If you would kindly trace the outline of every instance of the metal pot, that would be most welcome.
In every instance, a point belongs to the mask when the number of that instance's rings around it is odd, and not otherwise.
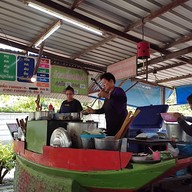
[[[183,130],[182,130],[181,126],[177,123],[166,123],[165,126],[166,124],[166,129],[168,138],[170,139],[174,139],[178,141],[182,141]]]
[[[188,135],[187,133],[183,131],[182,136],[182,141],[187,142],[188,142],[192,143],[192,136]]]
[[[49,111],[36,111],[35,114],[35,120],[45,120],[49,119]]]
[[[79,112],[72,112],[74,113],[70,113],[71,119],[76,120],[80,120],[81,118],[81,116]]]
[[[80,135],[84,132],[82,131],[87,131],[95,129],[99,128],[98,127],[98,123],[96,122],[68,122],[67,129],[68,132],[72,141],[72,147],[77,148],[82,148],[82,143]]]
[[[56,120],[80,120],[81,118],[81,114],[77,112],[73,112],[75,113],[55,113],[54,117],[55,117]]]
[[[104,150],[119,151],[120,151],[122,140],[123,139],[115,139],[114,136],[109,136],[105,138],[94,138],[95,144],[95,148],[97,149]]]
[[[35,120],[35,112],[30,112],[29,115],[29,120],[32,121],[30,120]]]

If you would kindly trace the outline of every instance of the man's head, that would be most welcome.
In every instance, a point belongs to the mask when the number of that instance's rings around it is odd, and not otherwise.
[[[106,91],[110,91],[114,88],[116,80],[113,74],[112,74],[108,72],[106,73],[105,73],[100,76],[100,80],[102,81],[103,86],[105,90]]]
[[[189,105],[192,111],[192,94],[188,96],[187,99]]]

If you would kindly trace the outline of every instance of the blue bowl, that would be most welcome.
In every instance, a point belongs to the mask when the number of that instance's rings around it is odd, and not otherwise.
[[[85,139],[96,138],[104,138],[107,136],[104,134],[81,134],[80,137]]]

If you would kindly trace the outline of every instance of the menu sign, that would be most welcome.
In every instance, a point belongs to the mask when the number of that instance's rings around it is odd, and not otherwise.
[[[26,82],[31,83],[31,80],[30,80],[33,75],[34,68],[35,64],[35,62],[34,58],[30,58],[22,56],[18,56],[17,59],[17,81],[20,82]]]
[[[50,72],[50,60],[48,59],[41,59],[37,73],[37,86],[40,87],[44,87],[48,88],[50,85],[50,80],[49,76]]]
[[[0,53],[0,80],[15,81],[16,77],[16,57],[17,56],[8,54],[2,53]]]
[[[52,66],[51,72],[51,92],[56,93],[63,93],[64,89],[69,85],[73,87],[75,91],[75,94],[87,95],[88,93],[88,76],[86,72],[82,70],[78,69],[68,68],[66,67]]]
[[[37,73],[37,81],[33,83],[31,81],[36,63],[37,58],[28,57],[17,55],[8,54],[4,53],[0,53],[0,92],[7,93],[21,93],[42,94],[50,94],[50,81],[49,77],[50,71],[50,60],[48,59],[41,59],[39,67]]]

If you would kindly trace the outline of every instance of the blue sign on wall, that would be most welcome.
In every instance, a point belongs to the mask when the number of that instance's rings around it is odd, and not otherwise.
[[[30,58],[22,56],[18,56],[17,59],[17,81],[22,82],[27,82],[31,83],[31,80],[30,79],[33,75],[34,68],[35,64],[35,60],[32,58]]]

